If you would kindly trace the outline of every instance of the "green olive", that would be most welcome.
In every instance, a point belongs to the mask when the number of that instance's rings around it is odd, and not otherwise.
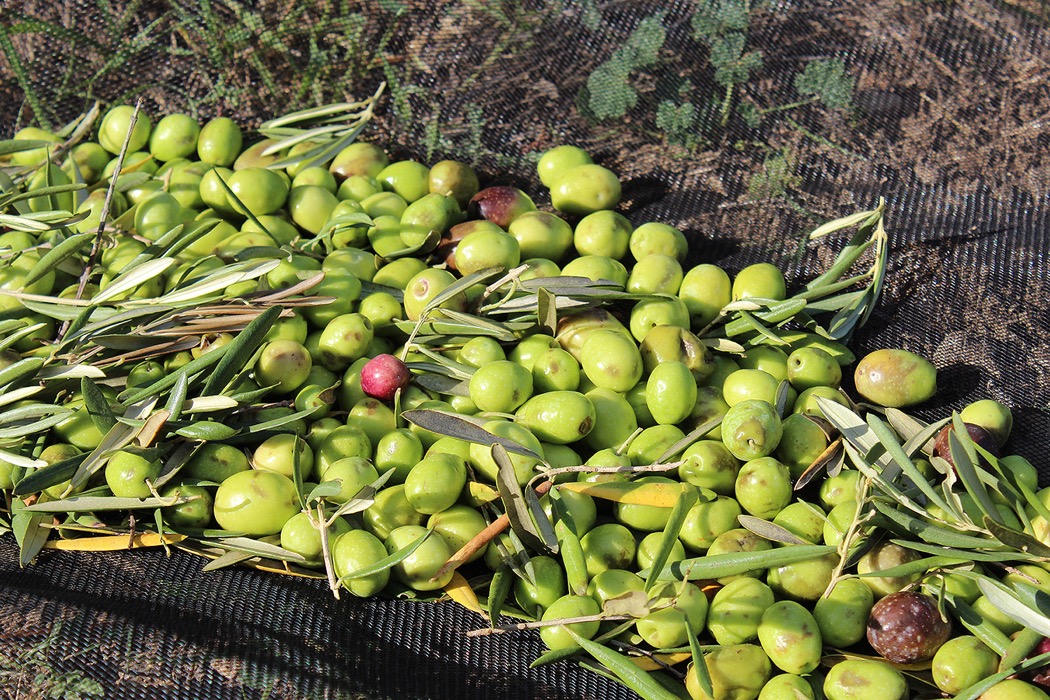
[[[786,284],[783,274],[779,268],[770,263],[756,263],[743,268],[734,278],[732,288],[732,300],[738,300],[752,298],[757,298],[771,300],[782,300],[786,298]]]
[[[865,399],[882,406],[900,408],[922,403],[935,395],[937,387],[937,371],[933,364],[917,354],[901,349],[881,349],[868,354],[858,364],[854,375],[856,389]]]
[[[386,549],[381,540],[365,530],[352,530],[337,536],[332,546],[332,555],[335,571],[343,587],[358,597],[370,597],[375,595],[387,586],[390,573],[388,569],[382,569],[374,573],[362,576],[347,577],[376,564],[388,556]]]
[[[385,188],[399,195],[408,203],[416,201],[429,193],[429,168],[421,163],[410,160],[392,162],[374,176]]]
[[[265,536],[279,533],[287,521],[300,511],[299,503],[294,484],[292,480],[276,472],[250,470],[234,473],[222,482],[215,493],[214,518],[221,528],[234,532],[240,532],[250,536]]]
[[[724,417],[721,427],[721,434],[723,442],[733,455],[743,461],[764,457],[773,453],[782,437],[782,427],[781,422],[775,410],[768,402],[760,400],[745,400],[729,408]]]
[[[553,187],[560,177],[570,169],[578,165],[589,164],[593,162],[591,157],[584,149],[571,145],[559,145],[549,149],[542,154],[537,164],[537,171],[542,184],[548,188]]]
[[[139,110],[134,126],[129,137],[128,133],[131,126],[132,118],[135,114],[135,108],[129,105],[117,105],[105,113],[99,126],[98,143],[110,153],[118,155],[127,137],[127,153],[139,151],[147,145],[151,133],[152,125],[149,117],[144,110]]]
[[[621,195],[621,184],[616,174],[604,167],[591,163],[586,163],[566,169],[551,187],[551,201],[556,210],[569,214],[583,216],[603,210],[611,210],[619,203]]]
[[[150,151],[157,160],[164,162],[180,158],[186,158],[197,152],[197,142],[201,128],[195,119],[183,114],[173,114],[163,117],[157,124],[150,135],[149,142]]]
[[[545,645],[552,650],[578,646],[569,630],[581,637],[589,639],[595,636],[599,629],[599,621],[595,620],[586,622],[579,622],[563,625],[553,625],[540,628],[540,636]],[[544,612],[541,619],[547,621],[598,615],[601,611],[597,602],[589,596],[581,596],[569,594],[558,598]]]
[[[233,164],[241,150],[243,136],[240,127],[232,120],[227,117],[218,117],[206,123],[200,130],[197,140],[197,151],[199,159],[203,162],[224,167],[229,167]]]
[[[113,454],[106,463],[105,472],[105,480],[114,496],[125,498],[149,498],[152,494],[151,485],[159,476],[161,465],[161,461],[128,451],[122,450]]]

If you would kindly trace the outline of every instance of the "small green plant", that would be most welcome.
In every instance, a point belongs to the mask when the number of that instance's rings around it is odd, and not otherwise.
[[[754,200],[763,200],[781,197],[785,196],[790,188],[797,186],[799,179],[796,173],[796,161],[793,155],[787,148],[766,158],[763,163],[761,170],[752,175],[748,184],[748,193],[750,198]]]
[[[706,49],[715,89],[712,93],[697,96],[698,88],[689,78],[676,77],[678,97],[664,97],[651,105],[655,127],[668,142],[690,149],[715,136],[728,125],[734,114],[749,128],[758,129],[767,115],[818,103],[831,110],[851,110],[854,82],[842,60],[822,59],[809,62],[794,76],[792,84],[799,97],[791,103],[765,106],[756,90],[747,87],[764,65],[763,52],[749,48],[749,38],[754,14],[763,4],[757,0],[699,0],[690,21],[693,38]],[[632,84],[632,73],[638,69],[658,66],[661,60],[660,49],[667,38],[662,15],[658,13],[643,20],[620,49],[592,72],[580,94],[579,107],[584,114],[597,122],[620,118],[639,103],[639,93]],[[773,173],[781,160],[774,159],[759,177],[758,189],[764,192],[784,189],[769,185],[783,179]],[[788,118],[789,125],[800,129]]]
[[[710,63],[715,69],[715,81],[725,89],[720,110],[720,122],[723,126],[729,121],[735,86],[748,82],[752,74],[763,67],[763,57],[761,51],[746,51],[752,10],[750,0],[702,0],[691,20],[695,39],[707,45],[710,52]]]
[[[587,111],[598,121],[621,117],[637,104],[639,94],[630,83],[631,72],[655,64],[666,38],[666,31],[662,23],[662,12],[642,20],[628,38],[624,46],[614,52],[608,60],[598,66],[590,75],[581,97]]]

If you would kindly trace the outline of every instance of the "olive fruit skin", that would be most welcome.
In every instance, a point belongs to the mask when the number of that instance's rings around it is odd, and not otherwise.
[[[760,692],[757,700],[812,700],[816,697],[813,688],[805,678],[795,674],[785,673],[776,675],[769,679]]]
[[[1050,695],[1036,687],[1022,680],[1016,679],[1008,679],[999,682],[987,690],[980,696],[979,700],[1050,700]]]
[[[108,461],[105,468],[105,480],[114,496],[129,498],[149,498],[152,493],[148,483],[157,479],[160,472],[161,464],[159,460],[151,460],[141,455],[123,450],[113,454]]]
[[[301,510],[294,484],[290,478],[276,472],[250,470],[235,473],[221,483],[215,494],[214,511],[215,520],[223,529],[253,536],[265,536],[279,533],[287,521]]]
[[[537,164],[537,170],[541,183],[548,188],[553,187],[560,177],[573,167],[580,165],[593,163],[592,157],[583,149],[572,145],[560,145],[549,149],[542,154]]]
[[[636,545],[633,534],[628,528],[618,523],[608,523],[591,528],[581,539],[587,573],[590,578],[608,569],[627,569],[635,559]]]
[[[740,644],[717,648],[704,655],[704,662],[707,667],[714,694],[713,698],[709,696],[701,689],[696,670],[690,664],[686,678],[686,688],[692,700],[721,700],[726,697],[735,700],[755,700],[772,673],[772,666],[768,657],[760,646],[750,644]]]
[[[361,389],[366,395],[385,401],[392,401],[397,391],[406,388],[411,378],[411,374],[406,364],[398,358],[389,354],[381,354],[369,360],[361,370]]]
[[[507,186],[491,186],[477,192],[470,200],[467,206],[468,215],[484,219],[505,230],[518,217],[528,212],[536,211],[536,207],[532,199],[524,192],[518,188]]]
[[[780,418],[771,404],[762,400],[748,399],[729,407],[722,421],[721,430],[722,441],[734,456],[742,461],[747,461],[771,455],[779,444],[783,432]]]
[[[885,662],[865,659],[848,659],[834,665],[826,675],[823,687],[824,693],[828,700],[904,700],[908,695],[907,683],[901,673]]]
[[[755,517],[770,520],[792,501],[793,489],[788,468],[772,457],[763,457],[746,462],[741,468],[737,476],[734,491],[736,499],[743,509]]]
[[[825,351],[815,347],[802,347],[795,350],[789,355],[787,365],[787,378],[796,389],[800,391],[816,386],[838,387],[842,377],[841,368],[834,358]]]
[[[858,560],[857,569],[858,573],[866,574],[892,568],[918,559],[921,555],[915,551],[890,542],[882,542],[870,550]],[[900,591],[908,585],[918,580],[921,574],[915,574],[910,576],[890,577],[865,576],[861,579],[870,587],[877,598],[883,597]]]
[[[922,403],[935,395],[937,387],[937,371],[933,364],[921,356],[903,349],[880,349],[868,354],[858,363],[854,376],[856,389],[865,399],[885,407],[901,408]]]
[[[381,540],[365,530],[352,530],[336,537],[332,545],[332,556],[336,575],[341,578],[377,563],[387,556],[386,548]],[[366,576],[343,579],[341,585],[356,597],[370,597],[376,595],[389,583],[390,569],[384,569]]]
[[[530,560],[535,573],[535,585],[520,577],[515,577],[513,587],[515,599],[523,611],[539,616],[559,599],[568,593],[565,573],[559,561],[550,556],[532,556]]]
[[[629,241],[633,228],[629,220],[623,215],[613,211],[596,211],[583,217],[575,226],[573,241],[575,248],[580,256],[599,256],[618,261],[625,257],[629,247]]]
[[[678,470],[679,480],[703,488],[709,489],[720,495],[732,495],[741,464],[720,441],[704,439],[693,443],[682,454],[682,463]]]
[[[965,406],[960,412],[961,419],[966,423],[979,425],[992,435],[998,447],[1002,448],[1008,439],[1012,430],[1013,418],[1011,410],[1006,406],[992,399],[982,399]]]
[[[533,380],[531,372],[520,364],[507,360],[503,360],[490,363],[476,370],[469,381],[469,391],[471,400],[481,411],[508,413],[515,411],[531,397],[533,392]]]
[[[623,396],[613,390],[599,387],[588,391],[585,395],[595,407],[595,422],[590,431],[584,439],[584,444],[595,452],[605,449],[619,447],[638,427],[636,416],[631,406]]]
[[[595,386],[623,393],[635,386],[642,377],[644,367],[639,349],[635,342],[620,332],[609,330],[600,330],[590,334],[584,342],[580,352],[580,363],[585,375]]]
[[[816,621],[811,613],[799,603],[792,601],[778,601],[764,611],[758,627],[758,636],[762,647],[774,665],[787,673],[802,674],[812,672],[819,664],[822,651],[822,638]]]
[[[421,460],[411,468],[405,481],[405,494],[409,502],[417,512],[430,515],[441,512],[455,504],[466,482],[466,467],[463,459],[454,455],[437,453]]]
[[[766,584],[756,579],[746,577],[731,581],[718,590],[711,602],[708,614],[707,627],[716,641],[721,645],[726,646],[748,642],[757,638],[759,624],[765,611],[775,603],[774,593]]]
[[[431,580],[452,554],[444,538],[432,534],[428,535],[431,531],[419,525],[406,525],[393,529],[386,538],[385,543],[388,553],[392,554],[412,544],[422,537],[427,537],[411,554],[392,568],[392,575],[402,583],[418,591],[428,591],[443,588],[452,578],[454,571],[450,571],[443,575]]]
[[[733,301],[749,298],[757,298],[775,300],[782,300],[786,298],[786,285],[782,270],[770,263],[756,263],[743,268],[735,277],[732,284],[732,297]]]
[[[936,652],[950,637],[952,627],[950,621],[942,619],[936,601],[932,597],[913,591],[900,591],[881,598],[872,608],[867,625],[867,638],[873,649],[889,660],[900,663],[914,663],[932,658]]]
[[[713,321],[724,307],[732,301],[732,283],[728,274],[721,268],[713,264],[703,263],[692,268],[685,273],[678,294],[686,306],[691,318],[693,328],[698,331]]]
[[[813,609],[813,614],[825,644],[837,648],[845,648],[857,643],[865,638],[868,618],[874,602],[874,597],[870,588],[857,578],[845,578],[838,581],[826,597],[822,596],[816,602]]]
[[[689,644],[689,635],[698,634],[703,628],[707,615],[709,604],[705,595],[698,586],[688,582],[678,583],[672,582],[654,588],[650,595],[654,600],[652,607],[656,608],[638,621],[636,627],[639,636],[656,649],[683,646]]]
[[[660,364],[653,369],[646,383],[645,396],[646,404],[655,421],[659,424],[677,424],[689,416],[696,404],[697,390],[695,379],[687,366],[683,362],[669,361]]]
[[[964,635],[948,640],[939,648],[933,658],[931,670],[935,684],[943,692],[956,695],[966,688],[995,673],[999,664],[999,657],[979,639],[971,635]]]
[[[531,211],[519,215],[510,223],[507,229],[508,233],[518,241],[521,259],[542,258],[557,262],[566,256],[572,248],[573,231],[568,222],[549,212]]]
[[[205,528],[211,521],[214,500],[210,490],[202,486],[187,484],[175,484],[167,487],[160,495],[164,498],[180,497],[192,499],[186,502],[162,508],[165,522],[178,526],[192,528]]]
[[[551,189],[551,201],[556,210],[569,214],[583,216],[602,210],[611,210],[619,203],[621,196],[621,183],[615,173],[605,167],[591,163],[585,163],[568,169],[555,182]]]
[[[98,132],[98,142],[107,151],[115,155],[119,153],[126,137],[135,108],[129,105],[117,105],[109,110],[103,117]],[[137,116],[135,125],[128,140],[127,153],[139,151],[147,145],[152,127],[149,117],[144,111],[140,110]]]
[[[470,200],[479,190],[479,183],[478,178],[474,170],[464,163],[453,160],[443,160],[431,166],[428,176],[428,186],[431,193],[444,195],[453,198],[460,207],[465,207]]]
[[[998,445],[994,437],[980,425],[969,423],[964,423],[968,436],[975,443],[995,456],[999,455]],[[945,460],[954,467],[954,459],[951,453],[949,436],[954,430],[954,426],[950,423],[939,431],[935,441],[933,454]]]
[[[563,445],[572,443],[585,437],[593,428],[596,417],[594,404],[586,396],[575,391],[550,391],[530,397],[516,412],[517,420],[531,431],[539,439],[546,442]]]
[[[587,622],[574,623],[567,625],[557,625],[540,628],[540,635],[541,639],[547,647],[553,650],[577,645],[569,630],[581,637],[588,639],[592,638],[597,634],[600,624],[597,620]],[[541,619],[545,621],[566,618],[573,618],[600,614],[601,610],[597,602],[592,597],[569,594],[559,598],[545,610]]]

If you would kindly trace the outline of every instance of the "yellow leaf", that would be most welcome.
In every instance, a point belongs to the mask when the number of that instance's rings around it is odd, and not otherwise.
[[[566,482],[555,487],[589,495],[593,497],[625,504],[643,505],[666,508],[673,508],[683,493],[685,488],[693,488],[689,485],[677,483],[616,482]]]
[[[451,599],[467,609],[480,615],[487,618],[487,615],[481,606],[473,590],[465,578],[460,573],[455,572],[449,583],[444,587],[444,591]]]
[[[78,538],[69,540],[55,540],[47,543],[46,548],[68,551],[87,551],[91,552],[114,551],[160,546],[164,544],[173,544],[186,539],[186,535],[172,534],[167,534],[162,537],[156,533],[147,532],[136,535],[132,538],[125,534]]]
[[[143,424],[136,438],[137,443],[143,447],[148,447],[157,437],[171,414],[166,410],[161,410],[150,415]]]
[[[691,659],[691,653],[687,652],[677,652],[666,654],[655,654],[651,657],[647,656],[630,657],[632,662],[644,671],[657,671]]]
[[[490,485],[479,482],[470,482],[468,485],[468,491],[470,498],[480,504],[488,503],[497,501],[500,497],[498,491]]]

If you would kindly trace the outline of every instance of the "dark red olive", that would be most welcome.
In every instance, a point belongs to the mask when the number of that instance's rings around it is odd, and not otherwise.
[[[480,217],[506,229],[514,218],[526,212],[536,210],[535,204],[527,194],[518,188],[507,186],[492,186],[479,191],[470,201],[468,205],[468,215]]]
[[[386,401],[392,401],[398,389],[406,387],[411,378],[410,371],[404,362],[390,354],[380,354],[368,361],[361,370],[361,387],[363,392],[371,397]]]
[[[994,437],[985,429],[978,425],[970,423],[964,423],[970,438],[977,444],[998,458],[999,454],[998,445]],[[949,441],[949,434],[953,428],[950,422],[938,433],[934,447],[934,455],[944,459],[954,466],[954,462],[950,452]]]
[[[932,658],[936,652],[951,636],[951,622],[942,618],[935,599],[927,595],[911,591],[901,591],[883,597],[873,607],[869,615],[867,630],[867,639],[875,651],[888,660],[899,663],[914,663]]]

